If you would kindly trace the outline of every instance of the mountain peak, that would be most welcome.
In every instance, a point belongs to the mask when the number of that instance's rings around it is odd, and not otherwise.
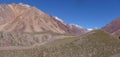
[[[76,24],[70,24],[70,26],[74,26],[78,28],[83,28],[83,27]]]
[[[89,31],[81,26],[75,24],[71,24],[67,26],[69,27],[69,29],[75,34],[84,34],[85,33]]]
[[[0,9],[3,9],[1,10],[0,11],[0,20],[1,18],[0,23],[0,31],[8,31],[6,32],[13,31],[28,32],[42,32],[49,31],[61,33],[67,33],[72,32],[70,33],[74,32],[68,28],[66,23],[60,19],[61,18],[51,16],[45,13],[34,7],[32,7],[26,4],[20,3],[18,4],[10,4],[0,5]]]
[[[10,4],[4,4],[7,5],[18,6],[29,7],[33,7],[27,4],[21,3],[15,4],[17,3],[14,3]]]
[[[65,22],[63,20],[56,16],[54,16],[54,18],[61,22]]]
[[[28,7],[32,7],[31,6],[27,4],[19,3],[19,5]]]

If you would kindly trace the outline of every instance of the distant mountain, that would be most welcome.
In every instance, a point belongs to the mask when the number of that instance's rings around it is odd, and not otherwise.
[[[69,24],[68,27],[70,31],[72,31],[73,34],[83,34],[87,32],[88,32],[88,30],[78,25],[73,24]]]
[[[42,32],[49,31],[61,33],[74,33],[74,29],[71,30],[71,26],[69,30],[69,28],[66,23],[63,22],[59,19],[55,17],[49,15],[45,13],[34,7],[24,4],[1,4],[0,7],[0,31],[6,31],[8,32],[13,31],[28,32]],[[77,28],[77,30],[83,31],[81,33],[85,32],[84,31],[84,29],[80,28],[81,29]]]
[[[107,32],[113,35],[120,35],[120,18],[118,18],[112,21],[112,22],[108,24],[104,27],[102,29]]]

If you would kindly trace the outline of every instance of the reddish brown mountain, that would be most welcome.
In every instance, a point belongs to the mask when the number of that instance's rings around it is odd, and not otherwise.
[[[113,35],[119,35],[120,33],[120,18],[118,18],[114,20],[109,24],[107,25],[102,29],[105,31],[112,34]]]
[[[69,24],[68,27],[71,32],[72,30],[72,33],[77,34],[83,34],[87,32],[88,30],[84,28],[74,24]]]
[[[14,31],[29,32],[40,32],[49,31],[61,33],[69,33],[69,32],[73,33],[73,30],[70,30],[68,26],[63,22],[62,22],[54,17],[51,16],[45,13],[34,7],[28,6],[30,5],[20,4],[3,4],[1,5],[0,6],[0,31],[8,31],[6,32]]]

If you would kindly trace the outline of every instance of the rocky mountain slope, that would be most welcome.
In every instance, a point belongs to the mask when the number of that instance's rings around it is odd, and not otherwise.
[[[67,26],[68,25],[62,22],[56,18],[45,13],[34,7],[23,4],[1,4],[0,7],[0,31],[6,31],[8,32],[13,31],[28,32],[42,32],[49,31],[61,33],[71,33],[74,31],[70,30],[69,29]]]
[[[102,29],[107,32],[113,35],[120,35],[120,18],[118,18],[112,21],[112,22],[108,24],[104,27]]]
[[[84,34],[88,32],[88,30],[84,28],[74,24],[69,24],[68,27],[70,31],[72,31],[73,34]]]
[[[17,46],[22,47],[28,46],[26,47],[40,45],[49,41],[51,41],[57,39],[61,39],[65,37],[69,37],[65,34],[69,34],[70,37],[70,34],[83,34],[87,32],[87,30],[86,29],[75,25],[71,25],[67,24],[63,21],[60,18],[51,16],[45,13],[34,7],[24,4],[1,4],[0,7],[0,47],[19,47]]]

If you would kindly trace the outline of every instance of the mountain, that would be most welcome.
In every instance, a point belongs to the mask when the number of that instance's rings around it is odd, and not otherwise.
[[[120,35],[120,18],[118,18],[112,21],[112,22],[108,24],[104,27],[102,29],[107,32],[113,35]]]
[[[119,21],[120,19],[118,19],[112,22],[112,24],[108,24],[107,26],[102,29],[104,30],[98,30],[97,28],[91,29],[90,28],[88,33],[88,29],[86,29],[82,27],[75,24],[68,24],[63,21],[59,18],[54,16],[49,15],[34,7],[24,4],[1,4],[0,7],[0,57],[115,57],[120,55],[120,40],[107,33],[115,34],[113,33],[119,33],[120,29],[119,28]],[[94,31],[91,31],[92,30]]]
[[[68,27],[70,31],[72,31],[73,34],[83,34],[87,32],[88,32],[88,30],[78,25],[73,24],[69,24]]]
[[[36,8],[35,7],[24,4],[1,4],[0,7],[0,31],[4,31],[9,32],[13,31],[28,32],[43,32],[50,31],[60,33],[71,33],[75,31],[69,30],[69,28],[67,26],[67,24],[59,20],[58,19],[58,18],[52,16],[47,14]]]
[[[60,18],[49,15],[34,7],[24,4],[1,4],[0,7],[0,47],[5,47],[16,46],[14,47],[19,46],[19,47],[23,46],[21,47],[28,46],[33,46],[37,44],[42,44],[46,42],[52,41],[53,40],[58,39],[62,38],[61,39],[65,37],[69,37],[65,34],[82,34],[87,32],[87,30],[84,30],[86,29],[79,26],[73,25],[72,26],[66,23],[60,19]],[[62,34],[64,35],[61,35]]]

